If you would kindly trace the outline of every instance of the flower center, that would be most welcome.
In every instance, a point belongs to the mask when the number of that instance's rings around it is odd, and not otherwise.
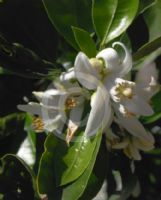
[[[43,132],[44,130],[44,125],[43,120],[39,117],[34,117],[33,120],[32,124],[33,128],[35,131],[36,132]]]
[[[103,61],[100,59],[95,58],[91,58],[89,61],[92,66],[99,74],[102,73],[103,67]]]
[[[71,97],[67,98],[65,105],[65,106],[67,109],[71,109],[77,106],[77,102],[75,98]]]
[[[117,85],[112,88],[111,92],[112,98],[113,96],[114,101],[118,102],[125,98],[132,99],[134,95],[134,88],[135,84],[134,82],[126,81],[121,80],[121,82],[117,83]]]

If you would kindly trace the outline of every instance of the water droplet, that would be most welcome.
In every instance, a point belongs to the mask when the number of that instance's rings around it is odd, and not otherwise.
[[[75,164],[74,167],[75,168],[79,167]]]
[[[74,150],[77,152],[80,150],[76,149]]]

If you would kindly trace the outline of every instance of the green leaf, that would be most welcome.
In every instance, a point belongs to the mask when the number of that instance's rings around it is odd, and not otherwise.
[[[97,56],[96,55],[96,46],[93,40],[88,32],[82,29],[76,27],[72,27],[73,33],[74,31],[74,36],[77,43],[82,52],[84,52],[89,58]]]
[[[78,49],[78,47],[75,41],[74,36],[72,31],[71,26],[81,27],[91,31],[91,22],[90,11],[91,1],[85,0],[59,0],[59,4],[57,0],[43,0],[46,10],[51,21],[59,33],[76,49]]]
[[[48,145],[48,149],[46,147],[46,150],[43,154],[41,160],[39,170],[37,182],[39,193],[44,194],[48,194],[51,198],[51,200],[54,196],[56,199],[60,199],[62,200],[61,195],[63,189],[63,195],[65,199],[66,200],[68,199],[68,196],[72,198],[77,195],[81,195],[83,192],[87,183],[92,170],[95,162],[96,156],[98,152],[100,144],[102,134],[100,133],[95,136],[96,144],[91,156],[89,155],[88,157],[88,152],[86,152],[86,156],[89,160],[88,164],[84,162],[85,166],[87,164],[86,168],[82,173],[75,181],[71,183],[66,186],[61,187],[57,185],[57,177],[58,170],[62,170],[57,168],[58,162],[61,162],[57,159],[62,159],[63,161],[63,157],[61,158],[56,157],[56,155],[57,151],[61,151],[62,146],[61,146],[64,141],[62,141],[52,134],[48,136],[45,145],[47,147]],[[83,160],[84,157],[80,157],[77,154],[78,158]],[[67,162],[72,161],[71,157]],[[73,171],[70,171],[71,176],[72,175]],[[67,157],[69,157],[68,152],[65,153],[67,153]],[[70,196],[72,195],[71,191],[72,191],[74,196]],[[59,164],[59,168],[65,165],[60,166]],[[81,186],[84,184],[84,187]],[[79,173],[79,168],[78,171]]]
[[[136,15],[138,7],[139,1],[137,0],[133,0],[129,1],[125,0],[114,0],[116,1],[110,0],[93,0],[93,4],[92,11],[93,22],[96,32],[99,37],[101,41],[101,46],[103,46],[110,41],[122,34],[129,26],[132,22]]]
[[[157,0],[156,4],[148,9],[144,14],[144,16],[143,14],[145,20],[148,27],[149,33],[149,41],[153,41],[155,39],[160,37],[161,35],[161,29],[157,27],[160,27],[161,21],[161,1],[159,0]]]
[[[0,120],[0,139],[1,139],[8,136],[17,133],[15,132],[19,132],[22,127],[22,125],[20,126],[18,128],[18,124],[20,125],[20,123],[22,124],[24,122],[25,116],[24,114],[13,113],[13,114],[8,115],[4,117],[1,117]]]
[[[139,9],[138,13],[143,13],[144,12],[149,8],[154,5],[156,5],[154,4],[158,1],[156,0],[140,0],[139,7],[138,11]]]
[[[98,133],[96,137],[97,139],[97,143],[95,147],[95,149],[93,153],[92,158],[91,158],[88,166],[82,175],[75,181],[67,186],[63,189],[62,198],[62,200],[76,200],[80,198],[84,191],[88,183],[88,181],[90,178],[90,176],[96,160],[97,154],[99,150],[101,139],[102,134],[100,133]]]
[[[146,44],[139,49],[133,56],[133,60],[136,61],[143,58],[148,55],[152,53],[156,50],[161,47],[161,36],[158,38],[157,38],[154,40]]]
[[[83,194],[79,200],[90,200],[94,198],[97,195],[101,188],[104,182],[108,172],[109,168],[109,155],[106,146],[102,143],[99,150],[95,164],[94,168],[91,174],[87,185],[85,190]]]
[[[141,118],[142,122],[146,124],[152,123],[156,121],[161,118],[161,108],[160,104],[161,94],[161,89],[157,94],[153,96],[151,100],[151,104],[153,108],[154,112],[154,114],[150,116],[144,117]]]
[[[35,179],[34,175],[30,169],[20,158],[16,156],[11,154],[8,154],[1,158],[0,171],[0,185],[1,185],[0,189],[0,193],[4,195],[4,199],[22,199],[26,196],[27,197],[30,199],[35,199]]]
[[[53,134],[48,136],[46,140],[45,145],[46,152],[50,152],[50,153],[54,154],[53,157],[54,167],[56,171],[56,184],[59,185],[64,185],[78,178],[84,171],[87,167],[93,154],[97,141],[97,136],[91,139],[86,139],[82,136],[78,138],[81,141],[77,141],[73,143],[72,142],[69,148],[64,141],[58,138]],[[40,163],[40,169],[39,169],[41,172],[41,165]]]

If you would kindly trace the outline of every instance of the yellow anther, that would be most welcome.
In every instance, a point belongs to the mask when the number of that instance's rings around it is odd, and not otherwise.
[[[36,132],[43,132],[44,130],[44,124],[41,118],[37,117],[34,117],[33,120],[32,124],[33,128],[35,131]]]
[[[77,106],[77,100],[76,102],[75,98],[70,97],[68,98],[67,99],[65,105],[67,109],[71,109]]]

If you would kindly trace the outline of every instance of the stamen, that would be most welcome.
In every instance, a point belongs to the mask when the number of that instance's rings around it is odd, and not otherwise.
[[[42,132],[44,131],[44,124],[41,118],[39,117],[34,117],[33,120],[32,124],[33,128],[35,131],[35,132],[39,132],[37,133]]]
[[[68,98],[67,99],[65,105],[67,109],[71,109],[77,106],[77,102],[75,98],[71,97],[70,97]]]

